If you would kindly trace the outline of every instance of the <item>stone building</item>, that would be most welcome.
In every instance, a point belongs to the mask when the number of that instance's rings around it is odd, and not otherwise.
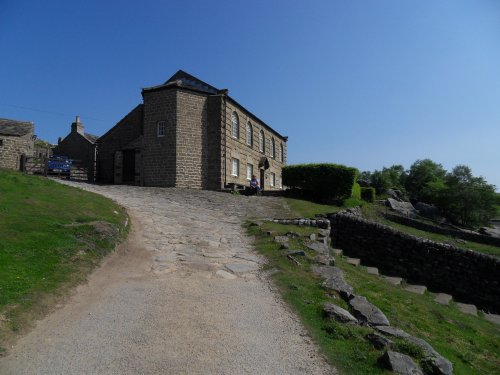
[[[281,171],[286,162],[286,145],[287,139],[228,95],[228,90],[220,90],[180,70],[163,84],[142,90],[143,103],[137,106],[98,140],[98,179],[105,182],[123,183],[147,186],[182,187],[217,190],[234,185],[248,185],[252,174],[256,175],[264,189],[281,190]]]
[[[93,172],[96,160],[96,142],[98,138],[97,136],[84,132],[84,125],[80,120],[79,116],[76,116],[75,122],[71,123],[71,132],[64,138],[59,138],[57,146],[53,150],[53,155],[66,156],[76,161],[80,165],[85,168],[90,168]]]
[[[32,156],[34,151],[34,124],[31,122],[27,122],[8,119],[0,119],[0,168],[20,170],[21,166],[21,156],[23,155]]]

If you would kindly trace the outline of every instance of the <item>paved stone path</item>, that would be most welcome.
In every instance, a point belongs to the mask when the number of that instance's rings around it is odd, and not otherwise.
[[[122,186],[102,186],[64,182],[110,197],[128,209],[133,219],[133,230],[127,242],[94,273],[86,285],[79,287],[69,302],[38,323],[35,329],[20,340],[7,357],[0,359],[0,374],[325,374],[336,373],[327,364],[298,321],[272,289],[266,275],[258,270],[263,260],[254,252],[241,224],[245,218],[279,216],[286,209],[284,201],[279,198],[234,196],[216,192]]]

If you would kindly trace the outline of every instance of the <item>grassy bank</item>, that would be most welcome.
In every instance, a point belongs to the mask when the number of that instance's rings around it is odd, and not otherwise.
[[[48,312],[55,303],[66,295],[69,288],[84,280],[86,276],[126,233],[125,222],[127,218],[126,211],[113,202],[101,196],[59,184],[45,178],[25,175],[9,171],[0,171],[0,263],[0,346],[2,351],[15,336],[29,328],[33,320],[39,318]]]
[[[419,296],[387,283],[378,277],[366,273],[363,267],[354,267],[348,264],[341,258],[337,256],[337,265],[344,270],[348,282],[355,288],[355,292],[366,297],[386,314],[391,324],[427,341],[444,356],[454,363],[454,374],[499,374],[500,336],[499,327],[481,317],[475,317],[463,314],[454,305],[442,306],[434,303],[432,293]],[[297,266],[285,257],[271,237],[291,231],[298,232],[303,236],[316,231],[316,228],[301,227],[299,232],[296,226],[288,226],[265,222],[261,227],[249,225],[248,232],[255,237],[256,248],[268,259],[267,268],[278,270],[272,276],[285,301],[291,305],[331,363],[344,374],[377,374],[386,372],[376,362],[383,352],[372,347],[365,338],[366,334],[371,332],[371,328],[345,325],[324,319],[321,306],[325,302],[331,302],[347,309],[347,304],[336,294],[323,288],[321,279],[311,273],[311,259],[315,254],[304,247],[305,237],[290,240],[290,248],[304,250],[309,257],[297,257],[302,266]],[[414,357],[417,362],[422,354],[418,348],[400,341],[396,343],[396,349]],[[266,231],[274,231],[273,236],[266,235]]]

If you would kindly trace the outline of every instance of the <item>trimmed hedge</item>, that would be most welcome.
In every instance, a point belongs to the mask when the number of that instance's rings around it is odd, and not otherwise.
[[[282,172],[283,184],[293,189],[300,189],[303,194],[315,199],[323,202],[340,201],[352,196],[354,183],[359,172],[356,168],[349,167],[341,165],[324,163],[326,164],[302,164],[285,166]]]
[[[375,188],[371,187],[362,187],[361,190],[361,199],[362,199],[368,202],[372,203],[374,202],[376,197],[376,193]]]
[[[359,184],[360,183],[354,182],[352,189],[352,192],[351,197],[360,200],[361,198],[361,188]]]

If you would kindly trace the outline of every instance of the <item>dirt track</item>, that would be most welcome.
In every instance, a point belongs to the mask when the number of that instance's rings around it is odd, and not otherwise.
[[[258,270],[263,261],[255,253],[240,224],[248,217],[267,217],[287,208],[281,199],[234,196],[216,192],[113,186],[97,186],[65,182],[108,196],[127,208],[133,219],[133,229],[129,239],[92,274],[88,283],[80,287],[68,303],[40,322],[34,330],[20,340],[7,357],[0,359],[0,374],[330,374],[335,372],[327,364],[298,321],[273,290],[266,276]]]

